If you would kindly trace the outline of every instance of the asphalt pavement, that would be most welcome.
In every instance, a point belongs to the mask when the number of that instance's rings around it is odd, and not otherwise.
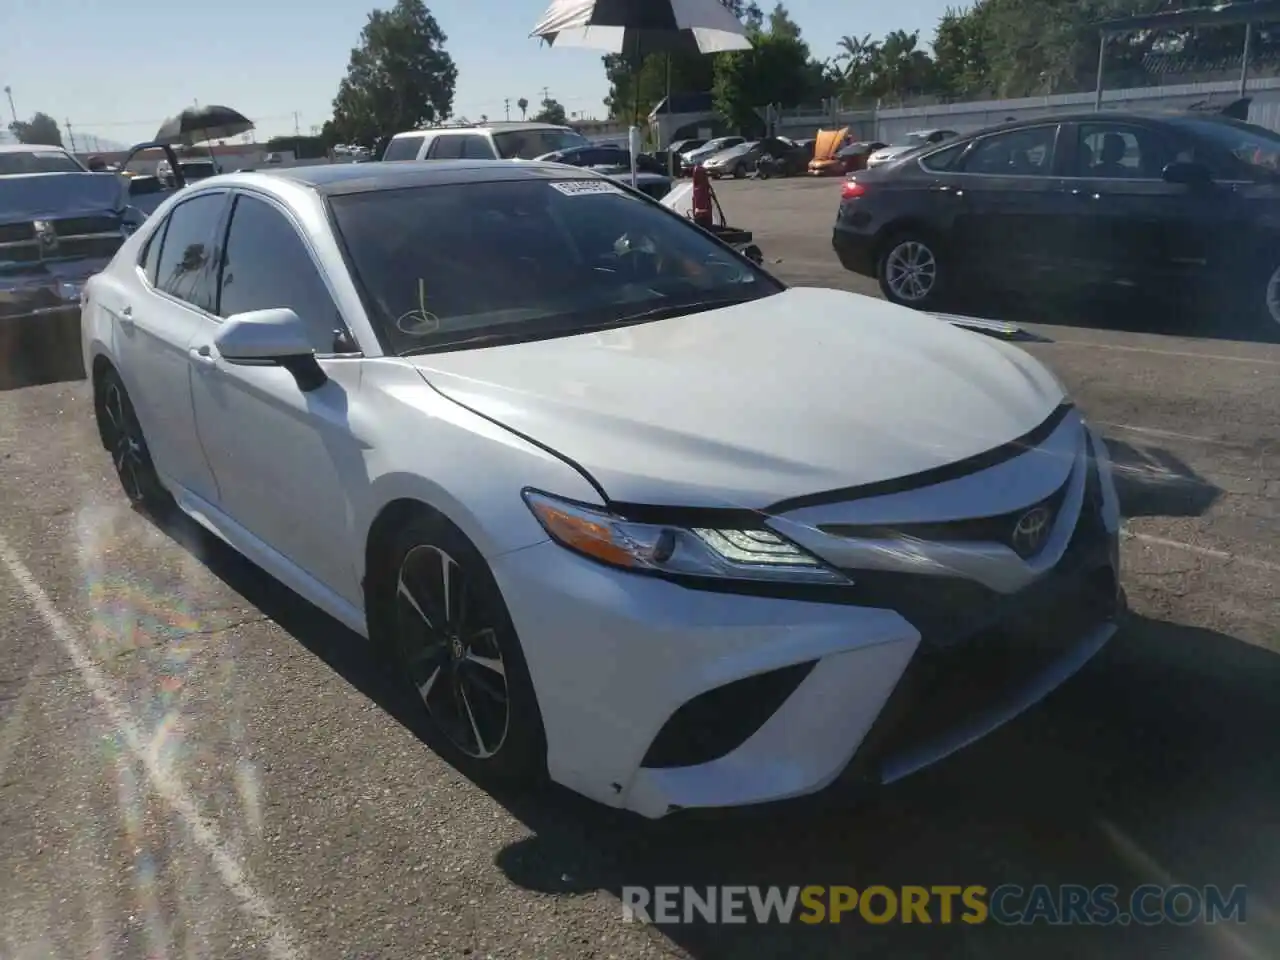
[[[422,744],[416,718],[359,639],[187,524],[163,530],[126,507],[93,429],[86,384],[55,364],[8,363],[0,399],[0,911],[0,958],[557,958],[1011,958],[1250,958],[1280,955],[1280,764],[1280,402],[1280,347],[1210,321],[1205,328],[1101,310],[1034,323],[1031,350],[1059,375],[1113,446],[1127,519],[1122,561],[1135,618],[1091,666],[1037,709],[949,761],[871,797],[640,821],[555,790],[495,797],[463,778]],[[618,897],[623,885],[826,884],[1150,884],[1248,886],[1246,924],[1097,927],[922,925],[729,926],[624,924]],[[730,222],[753,229],[771,269],[787,281],[875,292],[837,266],[828,245],[837,187],[831,180],[718,185]]]

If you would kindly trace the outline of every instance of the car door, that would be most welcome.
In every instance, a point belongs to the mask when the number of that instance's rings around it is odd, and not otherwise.
[[[1231,248],[1252,216],[1235,188],[1225,181],[1215,159],[1197,152],[1195,142],[1171,129],[1127,121],[1100,120],[1073,124],[1070,139],[1072,151],[1066,189],[1073,202],[1069,234],[1070,256],[1079,275],[1097,284],[1148,285],[1201,277],[1212,269],[1221,252]],[[1216,184],[1197,186],[1167,182],[1162,175],[1166,164],[1179,160],[1202,162],[1219,177]]]
[[[365,472],[362,447],[355,439],[350,414],[360,379],[360,355],[321,271],[309,241],[286,210],[262,194],[236,192],[218,272],[217,318],[208,318],[203,339],[192,351],[198,361],[192,391],[197,429],[218,484],[221,508],[241,527],[351,603],[361,602],[350,537],[352,514],[347,483],[356,489]],[[277,365],[233,365],[218,357],[213,341],[220,320],[246,311],[290,307],[311,328],[313,344],[329,382],[304,394],[291,373]]]
[[[115,345],[125,383],[138,413],[158,469],[191,492],[211,502],[217,497],[215,480],[197,436],[191,396],[191,369],[188,356],[189,345],[202,331],[213,308],[217,245],[228,199],[226,191],[202,191],[175,205],[148,238],[129,294],[108,305],[115,328]]]
[[[957,166],[938,187],[944,210],[948,202],[955,211],[952,221],[957,250],[964,250],[966,260],[1005,285],[1020,283],[1057,267],[1054,230],[1059,227],[1065,207],[1060,177],[1056,175],[1055,156],[1059,126],[1053,122],[994,133],[974,141],[957,161]]]
[[[1162,170],[1175,154],[1165,137],[1155,128],[1133,122],[1104,119],[1065,125],[1063,139],[1066,157],[1064,191],[1071,204],[1062,235],[1061,253],[1065,268],[1078,280],[1093,284],[1124,285],[1153,282],[1187,268],[1174,253],[1176,245],[1166,233],[1173,225],[1186,188],[1163,181]]]

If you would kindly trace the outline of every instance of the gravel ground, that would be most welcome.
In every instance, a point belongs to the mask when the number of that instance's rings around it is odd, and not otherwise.
[[[125,507],[93,432],[84,382],[12,375],[0,395],[0,599],[0,958],[565,958],[1001,957],[1261,957],[1278,955],[1280,737],[1280,433],[1277,422],[1280,346],[1235,335],[1119,319],[1030,324],[1048,342],[1032,344],[1109,436],[1119,464],[1128,533],[1123,550],[1135,621],[1090,668],[1036,710],[955,758],[855,806],[804,803],[643,823],[553,789],[536,795],[494,796],[479,789],[422,746],[414,719],[355,636],[187,526],[162,531]],[[622,922],[618,891],[626,884],[1134,884],[1138,882],[1249,885],[1248,924],[1189,927],[801,926],[645,926]],[[831,181],[723,183],[718,189],[732,222],[754,229],[773,270],[786,280],[875,292],[837,267],[828,247],[836,186]]]

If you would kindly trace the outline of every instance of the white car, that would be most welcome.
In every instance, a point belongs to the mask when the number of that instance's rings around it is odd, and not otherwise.
[[[955,131],[938,129],[916,131],[906,134],[902,142],[885,147],[872,153],[867,159],[866,167],[870,169],[892,161],[921,148],[944,142],[959,135]]]
[[[1116,495],[1104,446],[1045,368],[1017,347],[884,302],[835,290],[788,288],[680,216],[591,172],[533,162],[337,165],[226,175],[198,183],[165,202],[86,288],[82,341],[101,436],[130,499],[148,509],[175,506],[399,662],[421,697],[439,749],[475,778],[552,779],[603,803],[656,818],[678,808],[749,804],[815,792],[838,781],[891,781],[945,756],[1020,712],[1077,669],[1110,637],[1125,606],[1118,576]]]

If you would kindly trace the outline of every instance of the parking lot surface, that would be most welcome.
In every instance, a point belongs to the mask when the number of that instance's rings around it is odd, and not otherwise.
[[[1131,317],[1027,323],[1044,340],[1026,346],[1057,373],[1113,446],[1127,521],[1123,560],[1134,620],[1091,667],[1032,712],[949,761],[860,802],[807,802],[644,823],[558,792],[494,797],[463,778],[420,743],[413,718],[360,640],[188,525],[162,530],[126,507],[93,429],[86,383],[12,368],[0,398],[0,598],[0,958],[522,958],[1045,957],[1266,957],[1280,954],[1280,764],[1280,345]],[[647,926],[622,922],[618,893],[624,885],[984,884],[1246,884],[1247,924],[1101,927],[923,925]],[[874,284],[841,272],[828,246],[838,187],[832,180],[718,185],[730,222],[754,230],[769,267],[785,280],[874,293]]]

